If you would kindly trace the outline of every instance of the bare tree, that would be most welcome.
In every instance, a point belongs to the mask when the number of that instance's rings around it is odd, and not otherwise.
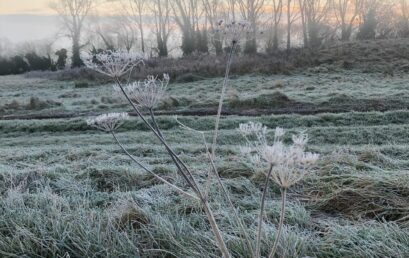
[[[272,11],[271,15],[272,25],[272,31],[271,40],[268,41],[267,52],[273,51],[271,52],[277,51],[279,43],[278,40],[278,31],[282,16],[283,10],[283,0],[270,0],[271,9]]]
[[[309,47],[315,48],[321,45],[322,39],[322,29],[326,24],[328,27],[328,22],[327,18],[329,18],[330,11],[331,7],[331,0],[305,0],[305,13],[307,22]]]
[[[129,53],[134,46],[135,46],[137,39],[136,32],[133,26],[127,22],[127,20],[120,18],[117,23],[117,26],[118,30],[116,31],[117,39],[117,44],[119,48],[125,48]]]
[[[400,37],[405,37],[403,38],[409,37],[409,1],[407,0],[399,0],[398,13],[397,31],[397,35]]]
[[[236,15],[238,3],[239,0],[227,0],[227,11],[226,18],[231,20],[236,21]]]
[[[144,54],[146,50],[145,43],[144,22],[144,17],[147,7],[147,3],[150,1],[142,0],[122,0],[125,1],[129,1],[123,5],[125,9],[125,10],[131,18],[134,23],[138,26],[141,45],[141,50]]]
[[[86,17],[87,17],[96,1],[94,0],[56,0],[50,4],[50,7],[58,13],[61,18],[64,27],[68,32],[67,36],[72,39],[72,67],[78,67],[83,65],[82,61],[80,57],[80,49],[85,46],[81,44],[81,38],[83,30]]]
[[[114,50],[116,48],[115,37],[115,32],[118,30],[112,26],[112,20],[110,23],[106,24],[101,24],[100,21],[95,21],[94,19],[93,24],[93,34],[95,34],[100,41],[98,40],[96,41],[101,43],[96,46],[94,44],[96,43],[95,40],[88,40],[93,43],[94,48],[95,47],[100,47],[104,49],[110,50]]]
[[[260,18],[264,6],[265,0],[238,0],[239,7],[242,17],[250,23],[251,32],[248,37],[246,41],[245,50],[246,53],[253,53],[257,52],[257,43],[256,38],[258,22]]]
[[[306,8],[306,4],[307,0],[299,0],[299,6],[301,22],[302,30],[303,37],[304,47],[308,47],[308,38],[307,25]]]
[[[357,17],[358,19],[359,12],[362,8],[363,0],[334,0],[334,11],[337,22],[341,29],[341,41],[348,41],[351,36],[353,27],[356,23]]]
[[[135,47],[137,40],[137,30],[134,23],[130,21],[128,16],[120,16],[106,17],[103,19],[97,15],[93,15],[91,22],[91,32],[88,41],[92,43],[94,47],[99,48],[110,50],[123,49],[129,52]]]
[[[287,14],[286,13],[287,21],[287,54],[289,54],[291,47],[292,25],[299,17],[300,12],[299,11],[299,6],[297,6],[297,2],[294,0],[287,0],[286,8]]]
[[[176,24],[178,25],[182,33],[182,50],[184,55],[189,55],[196,51],[201,51],[200,45],[207,45],[207,42],[200,40],[201,34],[199,26],[199,20],[203,13],[203,9],[199,8],[200,2],[196,0],[172,0],[172,7]]]
[[[170,0],[152,0],[151,9],[154,15],[155,21],[155,31],[154,31],[156,38],[158,55],[161,57],[165,57],[168,56],[168,42],[171,29],[170,17],[171,13],[171,6]]]
[[[220,33],[217,30],[217,24],[223,15],[222,13],[223,11],[221,5],[222,7],[223,1],[221,0],[202,0],[203,7],[206,15],[206,22],[208,23],[210,31],[213,33],[213,37],[211,38],[211,42],[213,46],[215,49],[216,55],[221,55],[223,52],[223,47]]]
[[[400,23],[401,19],[398,8],[400,6],[396,4],[396,0],[385,0],[380,2],[379,0],[376,15],[377,20],[376,37],[379,38],[390,38],[398,36],[404,36],[405,38],[404,29],[402,32],[402,24]]]
[[[12,43],[8,38],[2,37],[0,39],[0,58],[8,57],[12,54],[13,50],[12,48],[13,44]]]
[[[359,14],[360,26],[359,31],[357,35],[357,38],[362,40],[375,39],[376,35],[376,31],[378,24],[377,13],[379,9],[380,0],[364,0]]]

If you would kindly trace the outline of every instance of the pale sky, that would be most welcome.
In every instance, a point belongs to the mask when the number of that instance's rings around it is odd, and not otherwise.
[[[51,0],[0,0],[0,15],[21,14],[47,15],[52,15],[56,13],[48,7]],[[118,8],[112,3],[107,3],[105,1],[98,5],[98,12],[104,14],[102,13],[110,14]]]
[[[38,15],[53,14],[52,10],[49,9],[48,5],[50,1],[51,0],[0,0],[0,15],[9,14],[34,14]]]
[[[14,43],[18,43],[26,41],[34,41],[52,37],[58,32],[58,20],[51,9],[48,7],[50,0],[0,0],[0,38],[6,38]]]
[[[54,37],[60,29],[60,25],[58,17],[54,11],[49,6],[50,0],[0,0],[0,38],[6,38],[14,43],[39,40]],[[97,12],[101,14],[105,13],[112,14],[119,8],[116,6],[112,6],[112,4],[104,3],[105,4],[100,4]]]

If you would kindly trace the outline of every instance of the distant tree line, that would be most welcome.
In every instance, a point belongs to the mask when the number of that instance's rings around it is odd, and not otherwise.
[[[91,40],[84,40],[83,33],[87,18],[91,13],[94,7],[103,0],[54,0],[52,7],[62,18],[62,22],[72,42],[72,66],[81,66],[80,51],[88,44],[98,41],[102,42],[98,48],[112,49],[117,48],[139,51],[149,56],[167,57],[172,50],[177,49],[185,56],[191,55],[195,53],[213,53],[221,56],[224,52],[223,35],[218,34],[216,28],[219,20],[245,20],[249,22],[251,30],[245,43],[240,50],[247,54],[253,54],[259,52],[273,53],[283,49],[289,52],[292,47],[304,47],[314,50],[329,42],[357,40],[369,40],[379,38],[409,37],[409,0],[154,0],[150,1],[142,0],[116,0],[123,11],[116,23],[93,25],[96,37]],[[170,42],[172,37],[177,39],[179,47],[171,46],[175,42]]]
[[[58,60],[56,61],[48,55],[41,55],[31,52],[7,58],[0,58],[0,74],[21,73],[32,70],[52,70],[61,69],[66,66],[67,52],[70,52],[70,67],[79,67],[83,65],[80,56],[81,50],[124,49],[130,51],[138,51],[149,57],[167,57],[174,51],[184,56],[199,54],[223,55],[227,51],[222,33],[218,32],[217,25],[220,20],[233,21],[246,20],[249,24],[250,30],[247,38],[238,51],[245,54],[266,53],[271,54],[283,50],[290,54],[292,47],[303,47],[313,51],[327,44],[357,40],[367,40],[391,38],[409,38],[409,0],[149,0],[123,0],[109,1],[118,3],[122,13],[113,17],[110,22],[101,22],[101,20],[91,18],[96,16],[93,11],[97,4],[107,0],[54,0],[51,6],[59,15],[67,37],[71,40],[71,49],[57,52]]]
[[[67,57],[68,57],[66,49],[60,49],[54,54],[58,57],[56,61],[50,56],[41,56],[34,52],[30,52],[25,54],[19,55],[15,55],[11,57],[0,57],[0,75],[21,74],[30,71],[42,71],[49,70],[54,71],[66,68]]]

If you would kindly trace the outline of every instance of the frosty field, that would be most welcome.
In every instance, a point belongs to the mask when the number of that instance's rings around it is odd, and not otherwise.
[[[239,124],[249,121],[261,122],[272,130],[279,125],[291,132],[305,131],[310,137],[308,149],[322,154],[318,164],[302,183],[290,190],[284,233],[277,252],[278,257],[409,257],[409,110],[408,74],[365,73],[357,70],[338,70],[323,66],[289,75],[252,75],[233,77],[226,101],[228,116],[223,117],[221,124],[220,145],[217,161],[220,174],[239,210],[240,215],[254,238],[264,174],[240,155],[239,146],[246,142],[237,131]],[[0,214],[0,257],[220,257],[201,204],[194,201],[188,201],[138,168],[125,156],[109,134],[102,133],[87,126],[85,119],[89,116],[110,111],[130,111],[128,106],[112,93],[112,85],[99,85],[16,76],[2,77],[0,88]],[[222,79],[216,78],[186,83],[170,83],[167,99],[160,105],[158,123],[168,141],[185,162],[192,167],[198,180],[205,181],[208,166],[200,135],[180,128],[174,115],[185,125],[204,132],[210,142],[214,123],[214,113]],[[159,174],[173,182],[184,185],[166,151],[135,115],[118,131],[118,137],[131,152],[148,164]],[[217,186],[212,185],[210,202],[229,248],[235,257],[251,257],[249,251],[239,237],[240,232]],[[265,254],[272,242],[280,211],[280,190],[273,185],[268,197],[266,210],[268,217],[262,249]]]

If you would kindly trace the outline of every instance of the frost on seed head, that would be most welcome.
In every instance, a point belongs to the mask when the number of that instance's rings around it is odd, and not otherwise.
[[[227,42],[233,45],[239,44],[241,40],[247,38],[250,32],[250,24],[246,21],[231,21],[227,22],[223,20],[219,20],[217,24],[216,34],[217,33],[219,33],[224,39]]]
[[[98,116],[94,118],[87,119],[87,123],[88,125],[96,128],[105,132],[112,132],[119,128],[123,123],[125,121],[129,119],[129,115],[126,113],[108,113],[110,114],[105,114]]]
[[[158,79],[158,77],[152,76],[148,76],[144,81],[140,81],[128,84],[124,88],[125,93],[129,96],[131,100],[135,102],[138,105],[150,109],[154,108],[164,97],[170,80],[169,74],[164,74],[162,79]]]
[[[121,50],[111,51],[113,50],[108,50],[103,52],[95,54],[83,53],[82,55],[82,59],[85,65],[90,69],[94,70],[98,72],[106,75],[112,78],[118,78],[126,74],[132,70],[136,66],[143,62],[143,57],[140,55],[135,53],[131,53]]]
[[[239,130],[243,135],[260,134],[265,134],[267,130],[267,127],[264,126],[260,123],[248,122],[250,123],[240,124],[239,126]]]
[[[276,183],[283,188],[288,188],[297,183],[305,177],[317,162],[319,155],[317,154],[305,151],[305,147],[308,141],[308,135],[304,133],[297,134],[292,136],[293,144],[289,145],[284,144],[282,139],[285,134],[285,130],[281,128],[276,128],[273,141],[269,142],[267,138],[267,131],[266,127],[258,123],[250,122],[246,124],[240,124],[239,130],[246,139],[248,144],[241,148],[242,155],[247,156],[251,162],[258,161],[254,159],[254,153],[257,153],[260,158],[258,162],[263,162],[272,167],[271,179]]]

